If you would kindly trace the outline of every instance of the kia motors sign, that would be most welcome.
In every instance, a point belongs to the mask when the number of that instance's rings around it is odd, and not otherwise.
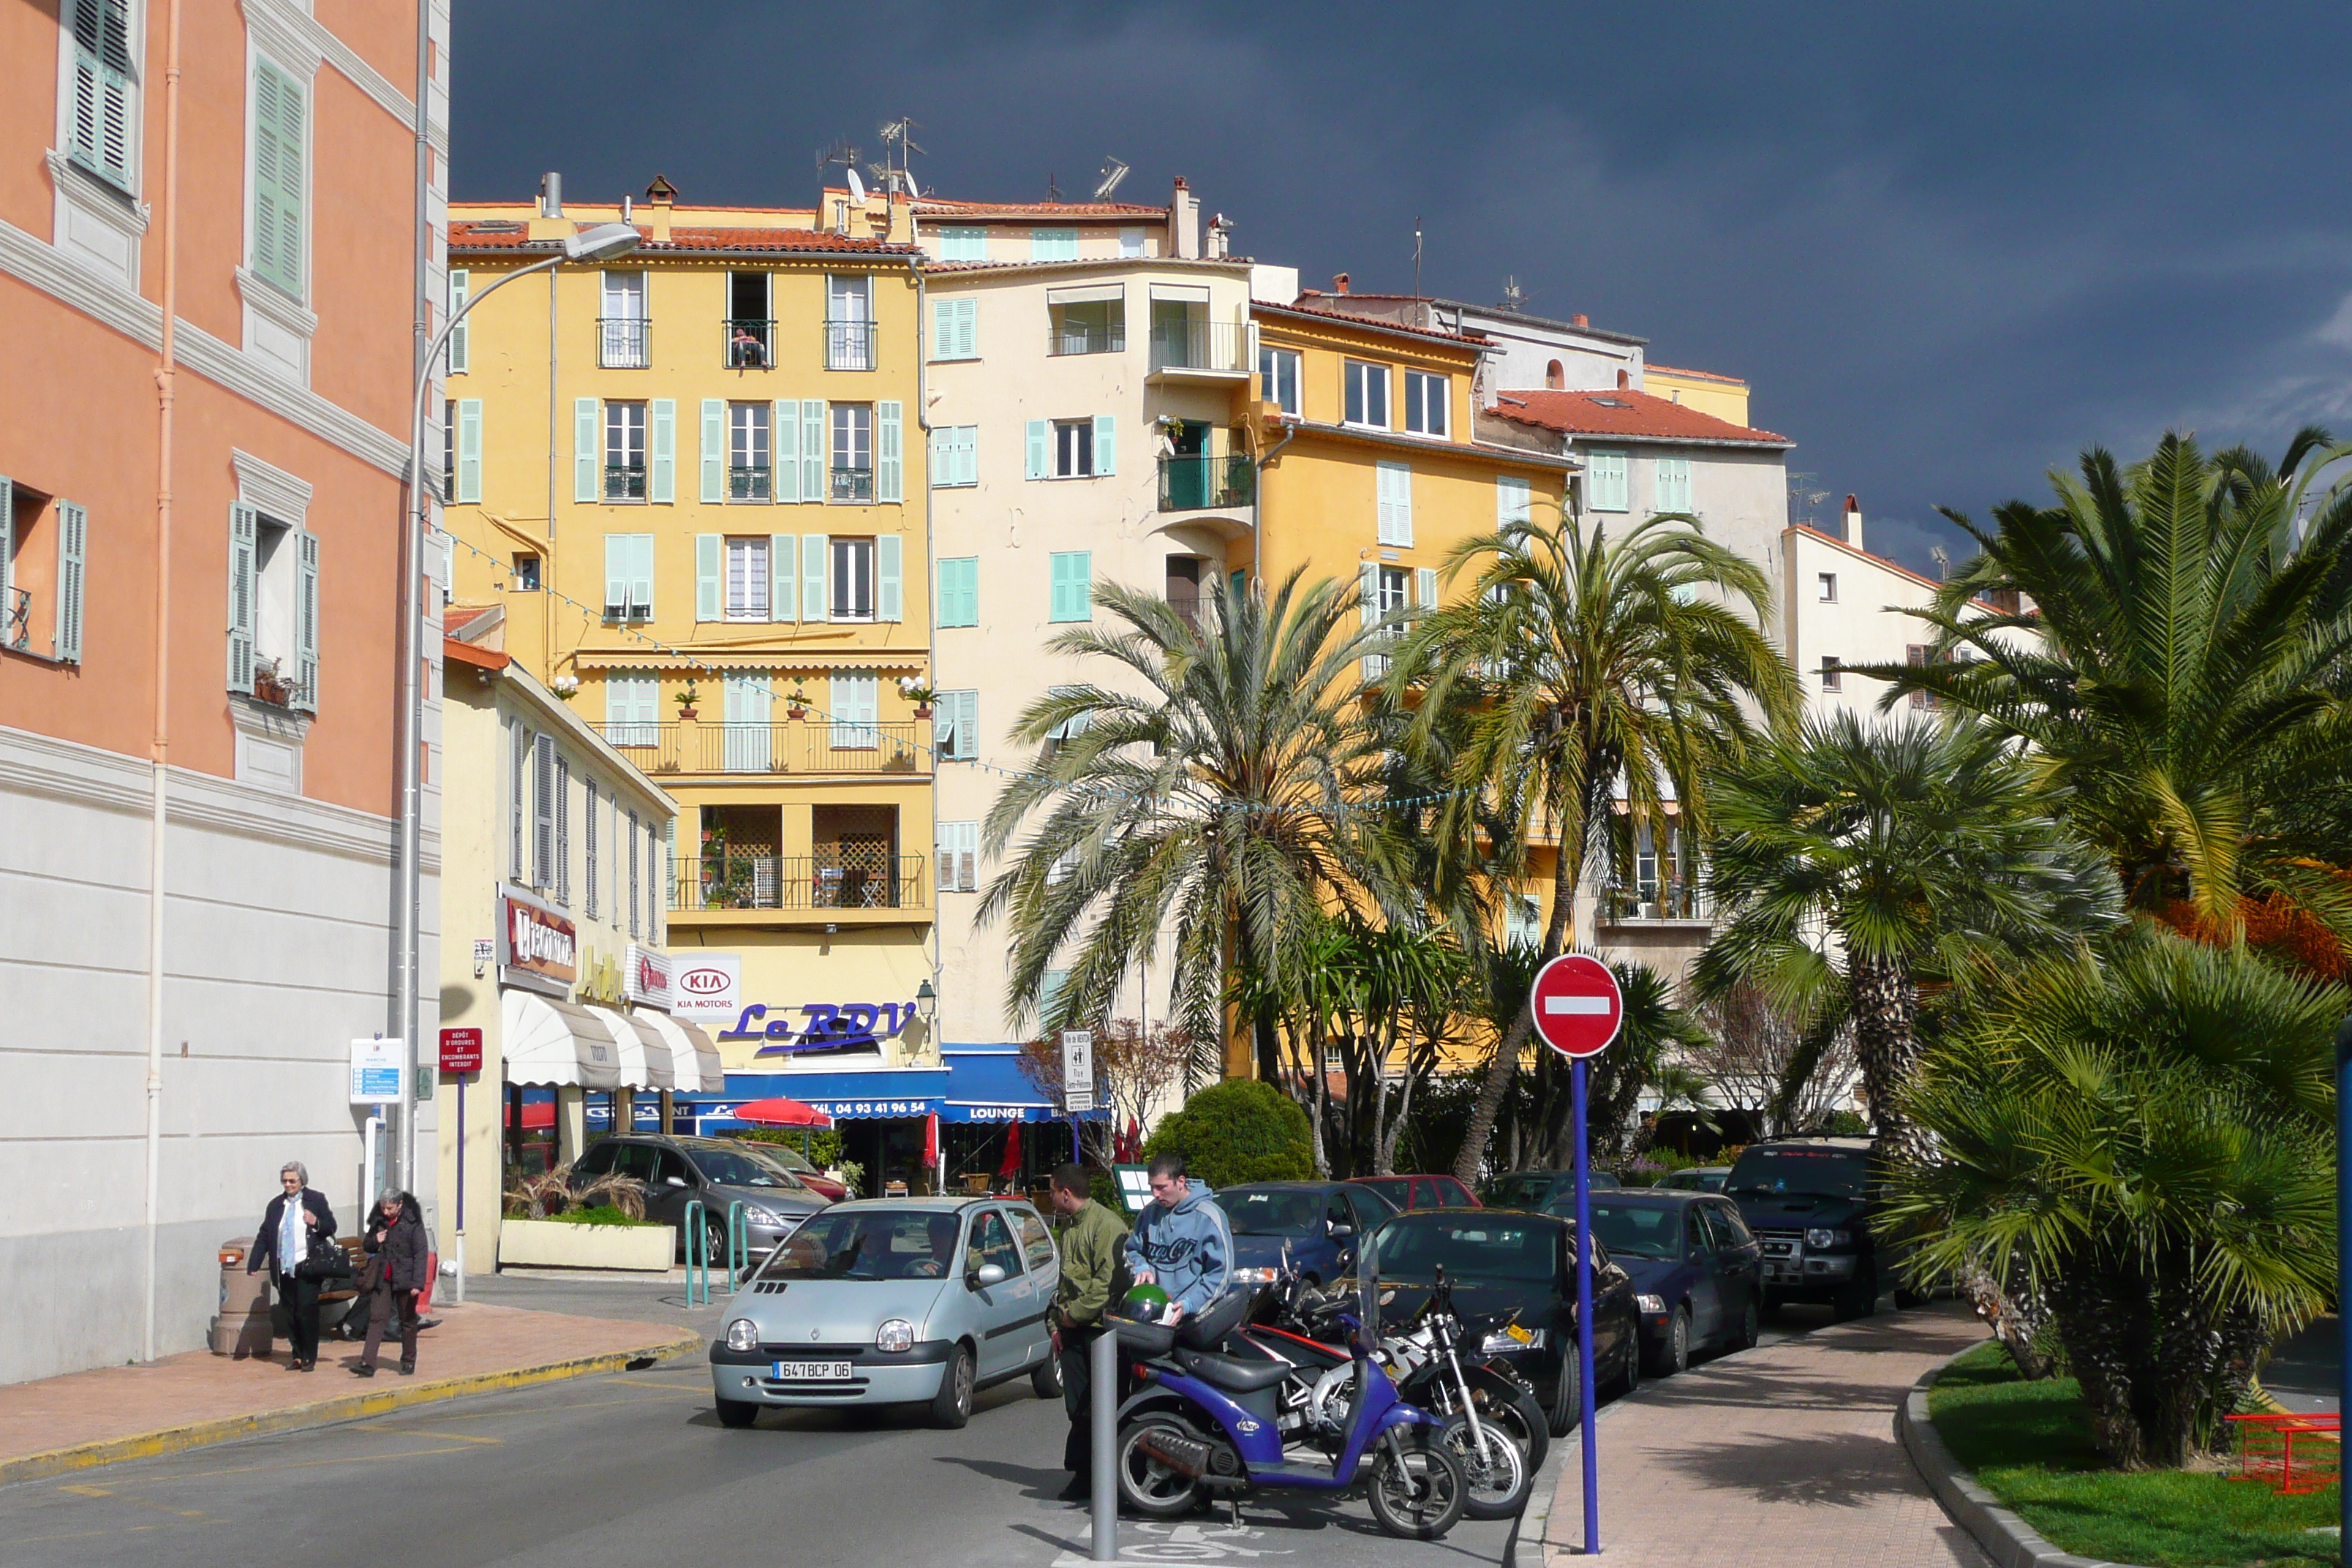
[[[673,1007],[673,963],[668,953],[632,943],[627,947],[623,979],[623,994],[629,1002],[667,1011]]]
[[[527,894],[501,886],[499,891],[498,961],[509,976],[520,973],[568,988],[578,978],[578,945],[574,923]]]
[[[741,963],[740,954],[697,952],[671,955],[671,1013],[676,1018],[698,1022],[734,1023],[740,1011]]]
[[[1550,960],[1538,973],[1530,994],[1534,1030],[1554,1050],[1571,1059],[1595,1056],[1613,1041],[1622,1023],[1622,996],[1615,976],[1605,964],[1587,954],[1570,952]]]
[[[483,1031],[478,1027],[444,1027],[439,1032],[438,1070],[445,1074],[478,1073],[482,1068],[484,1047]]]

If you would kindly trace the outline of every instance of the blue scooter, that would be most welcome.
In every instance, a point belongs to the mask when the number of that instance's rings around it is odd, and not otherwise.
[[[1444,1536],[1463,1514],[1468,1489],[1459,1460],[1436,1440],[1443,1422],[1402,1400],[1387,1373],[1370,1358],[1378,1342],[1376,1269],[1369,1254],[1359,1261],[1359,1308],[1350,1325],[1351,1363],[1324,1373],[1313,1390],[1316,1418],[1286,1450],[1278,1425],[1280,1386],[1297,1368],[1284,1361],[1227,1356],[1217,1349],[1246,1316],[1252,1292],[1234,1289],[1177,1329],[1112,1316],[1122,1349],[1139,1361],[1140,1384],[1121,1406],[1115,1463],[1120,1497],[1132,1512],[1165,1519],[1189,1512],[1212,1497],[1276,1488],[1339,1494],[1365,1479],[1370,1510],[1384,1531],[1404,1538],[1433,1540]]]

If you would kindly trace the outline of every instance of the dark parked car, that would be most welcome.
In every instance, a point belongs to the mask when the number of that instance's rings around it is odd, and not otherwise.
[[[1366,1187],[1381,1194],[1400,1209],[1407,1211],[1444,1208],[1475,1208],[1482,1206],[1477,1197],[1457,1179],[1450,1175],[1416,1174],[1351,1178],[1349,1184]]]
[[[1256,1286],[1273,1281],[1286,1267],[1317,1283],[1337,1279],[1350,1270],[1361,1237],[1398,1212],[1395,1205],[1368,1187],[1342,1182],[1284,1182],[1244,1184],[1219,1191],[1214,1198],[1226,1215],[1234,1238],[1234,1283]]]
[[[1574,1172],[1540,1170],[1514,1173],[1492,1179],[1479,1194],[1486,1206],[1543,1211],[1556,1196],[1564,1193],[1573,1198]],[[1620,1179],[1612,1173],[1596,1169],[1590,1172],[1590,1188],[1594,1191],[1620,1186]]]
[[[740,1200],[750,1253],[762,1258],[809,1216],[829,1203],[757,1145],[728,1139],[633,1134],[605,1138],[590,1149],[572,1165],[573,1190],[608,1173],[631,1177],[646,1184],[646,1217],[678,1227],[683,1246],[688,1204],[699,1199],[713,1265],[725,1264],[730,1205]]]
[[[1830,1303],[1843,1321],[1874,1312],[1881,1289],[1895,1282],[1902,1254],[1873,1235],[1879,1205],[1866,1139],[1790,1136],[1752,1144],[1739,1156],[1725,1184],[1724,1195],[1734,1202],[1762,1246],[1766,1312],[1789,1300]],[[1916,1300],[1907,1289],[1896,1286],[1896,1305],[1908,1307]]]
[[[1410,1318],[1441,1264],[1454,1288],[1454,1306],[1467,1326],[1482,1319],[1516,1316],[1508,1326],[1474,1331],[1464,1349],[1508,1361],[1546,1407],[1551,1436],[1565,1436],[1578,1419],[1581,1403],[1577,1382],[1576,1284],[1572,1224],[1558,1215],[1490,1208],[1425,1211],[1399,1215],[1377,1230],[1375,1264],[1383,1288],[1383,1322]],[[1595,1369],[1600,1389],[1629,1390],[1638,1384],[1642,1371],[1634,1285],[1603,1243],[1595,1241],[1593,1289]]]
[[[1762,1291],[1762,1250],[1730,1201],[1709,1194],[1627,1187],[1593,1197],[1591,1207],[1594,1234],[1633,1282],[1645,1363],[1652,1375],[1669,1376],[1685,1369],[1701,1349],[1738,1350],[1752,1346],[1758,1339]]]
[[[1729,1166],[1706,1166],[1688,1168],[1668,1173],[1656,1184],[1658,1187],[1672,1190],[1713,1193],[1720,1192],[1729,1173]]]

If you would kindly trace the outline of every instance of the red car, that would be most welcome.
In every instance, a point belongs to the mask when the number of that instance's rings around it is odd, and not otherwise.
[[[1484,1205],[1462,1183],[1449,1175],[1413,1174],[1352,1178],[1349,1184],[1370,1187],[1406,1211],[1455,1208],[1477,1208]]]

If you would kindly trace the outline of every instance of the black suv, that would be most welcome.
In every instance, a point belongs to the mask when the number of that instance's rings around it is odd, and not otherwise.
[[[1896,1279],[1900,1252],[1872,1234],[1880,1206],[1867,1138],[1782,1137],[1752,1143],[1741,1153],[1724,1182],[1723,1195],[1733,1200],[1763,1248],[1764,1305],[1768,1310],[1786,1300],[1831,1303],[1842,1321],[1874,1312],[1880,1291]],[[1911,1291],[1897,1285],[1897,1306],[1911,1304]]]

